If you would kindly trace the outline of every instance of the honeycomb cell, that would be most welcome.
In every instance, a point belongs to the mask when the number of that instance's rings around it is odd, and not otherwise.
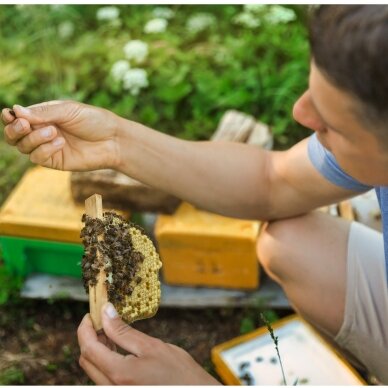
[[[133,224],[127,223],[123,218],[112,212],[106,212],[103,221],[93,219],[88,216],[84,216],[85,226],[81,232],[85,249],[85,253],[82,264],[84,285],[87,293],[91,284],[96,281],[100,266],[103,266],[109,277],[107,284],[108,298],[115,306],[122,317],[127,323],[154,316],[159,306],[160,292],[160,283],[158,279],[158,273],[161,266],[161,261],[151,240],[145,235],[143,231]],[[97,250],[104,253],[104,264],[95,263]],[[141,280],[147,278],[147,283]],[[96,237],[102,235],[102,239]]]

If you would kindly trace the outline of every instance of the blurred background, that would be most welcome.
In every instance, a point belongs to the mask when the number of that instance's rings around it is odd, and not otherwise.
[[[308,135],[308,131],[293,121],[291,112],[294,102],[307,86],[309,62],[307,31],[308,8],[303,6],[253,5],[183,5],[163,6],[133,5],[113,6],[91,5],[0,5],[0,107],[9,107],[16,103],[25,106],[52,99],[72,99],[106,108],[122,116],[178,137],[195,140],[209,139],[226,110],[235,109],[253,116],[271,127],[275,149],[285,149]],[[87,309],[86,303],[24,300],[17,295],[22,280],[8,274],[0,262],[0,384],[87,384],[88,380],[78,365],[78,350],[75,329]],[[136,327],[150,334],[185,348],[208,370],[214,374],[210,360],[210,348],[216,344],[253,329],[260,324],[257,310],[251,309],[206,309],[200,314],[190,310],[162,310],[155,319],[135,323]],[[0,205],[30,165],[29,159],[6,145],[1,135],[0,144]],[[274,311],[266,311],[268,317],[277,318]]]

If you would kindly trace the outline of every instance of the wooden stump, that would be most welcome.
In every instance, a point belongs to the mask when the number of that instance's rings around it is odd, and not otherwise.
[[[143,184],[123,174],[110,170],[99,170],[97,171],[72,173],[71,182],[72,195],[76,202],[84,202],[85,199],[97,192],[103,196],[105,207],[139,212],[143,211],[172,214],[181,201],[175,197],[162,191]]]

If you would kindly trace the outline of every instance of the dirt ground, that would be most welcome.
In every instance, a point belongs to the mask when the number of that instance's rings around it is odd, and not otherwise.
[[[0,384],[51,385],[86,385],[92,383],[78,365],[79,352],[76,336],[77,327],[88,308],[87,303],[66,301],[37,301],[21,299],[0,307]],[[259,325],[259,311],[240,309],[208,309],[202,310],[162,308],[154,318],[137,322],[133,326],[143,332],[179,346],[187,350],[203,367],[214,375],[214,371],[210,358],[210,351],[213,346],[239,335],[253,325]]]

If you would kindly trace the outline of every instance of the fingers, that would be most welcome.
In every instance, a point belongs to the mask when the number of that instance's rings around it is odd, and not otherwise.
[[[79,364],[81,367],[86,373],[92,381],[98,385],[113,385],[111,380],[106,376],[91,363],[85,358],[81,355],[79,360]]]
[[[31,108],[43,106],[48,105],[55,105],[64,103],[66,101],[60,100],[50,100],[52,101],[48,101],[31,105],[30,105],[26,108]]]
[[[87,314],[82,321],[77,332],[79,345],[81,350],[81,356],[92,364],[106,376],[111,376],[112,372],[118,369],[123,370],[128,369],[128,367],[125,363],[125,357],[109,349],[97,339],[98,337],[93,327],[89,314]]]
[[[21,138],[25,136],[31,132],[31,128],[30,124],[26,119],[18,118],[13,121],[7,125],[6,125],[4,129],[5,139],[7,143],[11,145],[15,145]]]
[[[117,351],[117,347],[115,343],[106,336],[105,333],[101,332],[103,333],[97,333],[98,338],[99,342],[100,342],[110,349],[111,350],[116,352]]]
[[[41,145],[35,149],[30,153],[30,159],[32,163],[37,164],[44,165],[48,159],[49,159],[57,152],[63,148],[65,143],[65,139],[61,137],[56,137],[51,141],[47,143]]]
[[[134,329],[122,321],[111,303],[108,303],[102,307],[102,321],[105,334],[115,343],[123,349],[136,356],[142,355],[150,349],[156,339]]]
[[[15,115],[11,113],[13,112],[12,110],[8,108],[3,108],[1,114],[1,119],[2,121],[5,125],[15,120]]]
[[[57,135],[57,130],[55,126],[48,126],[31,131],[28,135],[26,135],[17,142],[16,145],[18,149],[21,153],[28,154],[32,153],[33,151],[41,145],[49,142],[54,139]]]
[[[37,124],[60,123],[69,119],[69,114],[74,107],[74,103],[70,101],[51,101],[42,103],[30,106],[31,107],[23,107],[19,105],[14,105],[13,109],[15,112],[17,117],[22,117],[29,121],[31,125]]]

